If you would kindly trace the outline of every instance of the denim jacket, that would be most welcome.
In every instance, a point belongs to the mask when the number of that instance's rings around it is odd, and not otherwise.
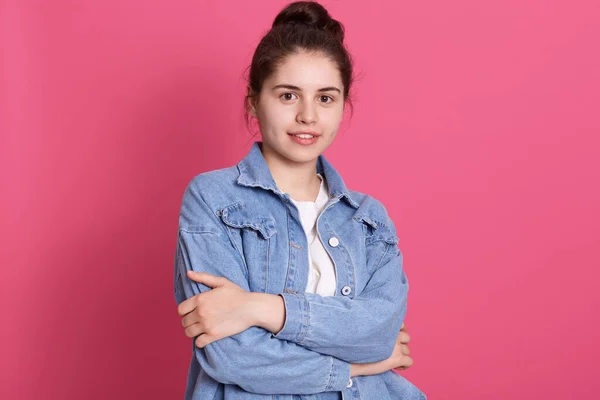
[[[337,287],[335,295],[325,297],[305,292],[309,272],[307,240],[297,210],[289,195],[278,190],[261,152],[260,143],[256,141],[247,155],[237,166],[206,172],[195,177],[186,188],[181,205],[175,262],[174,289],[177,304],[210,288],[187,279],[186,270],[202,271],[226,278],[248,291],[280,295],[284,299],[286,316],[283,329],[275,335],[259,327],[252,327],[239,334],[216,341],[201,349],[192,346],[193,355],[188,375],[186,399],[203,400],[225,399],[230,400],[323,400],[328,399],[397,400],[426,399],[425,395],[409,381],[392,371],[377,375],[350,378],[350,363],[365,363],[383,361],[391,355],[405,314],[408,284],[404,271],[395,228],[383,205],[373,197],[347,189],[340,175],[322,155],[318,158],[317,171],[325,177],[331,197],[317,221],[317,233],[333,261],[336,271]]]

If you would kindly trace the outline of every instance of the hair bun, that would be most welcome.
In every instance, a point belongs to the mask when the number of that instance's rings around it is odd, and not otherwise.
[[[312,1],[299,1],[291,3],[287,6],[278,14],[273,23],[272,27],[284,25],[304,25],[313,28],[325,31],[333,36],[341,43],[343,43],[344,35],[344,30],[341,24],[330,16],[327,10],[319,3]]]

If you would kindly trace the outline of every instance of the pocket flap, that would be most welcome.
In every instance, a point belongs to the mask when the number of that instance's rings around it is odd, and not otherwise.
[[[233,204],[220,210],[218,214],[224,223],[230,227],[240,229],[245,228],[249,228],[259,232],[264,239],[267,239],[274,235],[277,231],[275,225],[275,219],[269,215],[260,215],[260,212],[245,206],[240,200],[239,202]]]
[[[395,233],[385,224],[381,222],[373,220],[366,216],[361,216],[354,219],[357,220],[365,224],[371,228],[369,232],[366,237],[366,244],[371,243],[377,241],[384,241],[390,244],[398,244],[399,240]]]

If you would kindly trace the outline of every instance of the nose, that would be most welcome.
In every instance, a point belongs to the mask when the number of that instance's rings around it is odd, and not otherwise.
[[[299,102],[299,107],[296,119],[298,123],[307,124],[311,124],[317,121],[318,118],[315,105],[310,101],[306,101]]]

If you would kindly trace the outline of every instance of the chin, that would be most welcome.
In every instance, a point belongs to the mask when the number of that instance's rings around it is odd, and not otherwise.
[[[290,150],[280,153],[280,155],[289,160],[296,163],[304,163],[309,162],[314,160],[318,157],[320,153],[313,149],[313,151],[307,151],[305,150],[301,152],[292,150]]]

